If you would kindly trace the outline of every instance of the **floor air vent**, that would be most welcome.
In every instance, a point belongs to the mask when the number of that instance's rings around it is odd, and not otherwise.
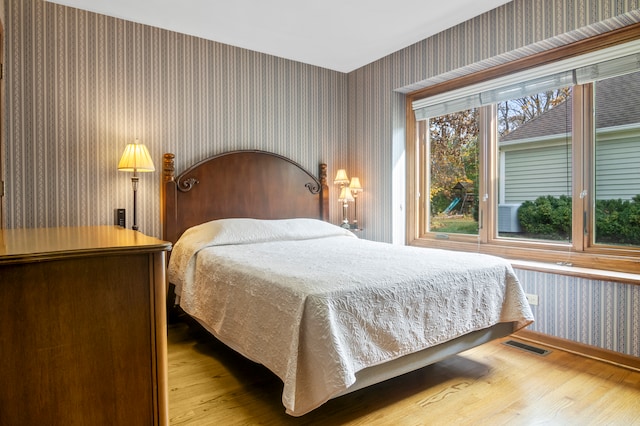
[[[523,350],[527,351],[540,356],[545,356],[552,352],[551,351],[543,349],[526,344],[517,341],[511,340],[507,340],[503,344]]]

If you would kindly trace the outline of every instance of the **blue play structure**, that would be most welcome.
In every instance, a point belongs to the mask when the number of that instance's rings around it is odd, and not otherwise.
[[[443,213],[445,214],[449,214],[456,206],[460,201],[460,197],[456,197],[444,211]]]

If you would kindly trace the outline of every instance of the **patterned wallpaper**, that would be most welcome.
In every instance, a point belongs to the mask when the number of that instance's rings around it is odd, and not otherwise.
[[[163,152],[175,152],[177,170],[216,153],[237,149],[261,149],[288,156],[316,175],[321,160],[336,168],[346,156],[347,106],[347,78],[344,74],[185,35],[37,0],[5,0],[7,47],[7,99],[6,226],[10,228],[112,224],[114,208],[127,208],[127,224],[131,225],[132,201],[130,174],[117,171],[117,164],[126,144],[137,138],[148,147],[159,171]],[[160,172],[141,174],[138,211],[140,231],[159,237],[159,192]],[[337,222],[340,212],[336,202],[334,216]]]
[[[207,156],[231,149],[253,148],[271,151],[290,157],[315,174],[318,162],[328,162],[330,178],[336,169],[346,167],[350,175],[359,176],[365,190],[357,199],[364,238],[402,243],[404,239],[404,197],[405,92],[640,21],[640,0],[516,0],[352,72],[347,75],[238,48],[36,0],[3,0],[5,8],[7,113],[4,176],[7,185],[5,227],[20,227],[113,224],[113,208],[124,207],[131,218],[132,199],[129,175],[115,170],[125,144],[137,138],[148,146],[158,169],[163,151],[176,152],[178,170]],[[640,334],[638,287],[523,271],[524,287],[541,295],[534,330],[639,356],[638,341]],[[142,174],[139,195],[139,222],[142,232],[159,236],[159,172]],[[341,214],[337,201],[331,209],[332,221],[338,222]]]
[[[640,285],[632,285],[607,281],[591,280],[562,275],[515,269],[526,293],[539,295],[539,305],[531,307],[536,321],[527,329],[537,332],[638,357],[640,357]]]
[[[7,135],[4,170],[7,191],[5,227],[110,224],[116,207],[132,208],[129,176],[115,169],[125,144],[137,138],[148,146],[158,167],[163,151],[176,152],[178,169],[213,154],[232,149],[253,148],[277,152],[290,157],[315,174],[319,161],[328,162],[330,171],[345,167],[351,175],[359,176],[366,191],[358,198],[364,237],[377,240],[403,242],[404,232],[404,92],[636,22],[640,20],[640,0],[516,0],[397,52],[347,75],[218,43],[37,0],[4,0],[6,17]],[[159,236],[159,173],[141,175],[139,221],[143,232]],[[340,211],[337,201],[332,208],[332,221],[339,221]]]

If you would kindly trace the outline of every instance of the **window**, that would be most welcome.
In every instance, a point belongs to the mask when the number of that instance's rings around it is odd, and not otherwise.
[[[497,104],[497,136],[498,154],[497,171],[498,181],[497,229],[499,237],[505,237],[564,242],[571,242],[572,215],[571,124],[571,86],[563,86],[542,92],[506,100]]]
[[[593,226],[594,228],[594,244],[621,246],[640,246],[640,71],[611,78],[595,81],[593,89],[593,100],[595,112],[595,156],[594,191],[595,213]]]
[[[456,90],[438,91],[437,87],[413,94],[408,98],[415,113],[408,120],[408,148],[408,194],[416,194],[408,200],[408,243],[484,252],[510,257],[622,271],[636,272],[640,249],[640,53],[640,40],[635,39],[600,51],[591,46],[584,52],[554,53],[560,60],[553,62],[543,57],[544,66],[511,72],[495,80],[479,76],[463,79]],[[605,45],[604,37],[592,43]]]
[[[478,211],[477,207],[478,185],[478,117],[479,109],[473,108],[435,117],[428,119],[428,130],[424,128],[426,141],[426,157],[423,163],[429,167],[427,175],[428,182],[429,206],[426,216],[428,230],[446,235],[453,233],[478,235]]]

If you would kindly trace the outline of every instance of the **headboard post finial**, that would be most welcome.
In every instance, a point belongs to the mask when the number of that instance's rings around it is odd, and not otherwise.
[[[172,153],[165,153],[163,156],[163,181],[166,182],[174,181],[175,175],[174,176],[175,170],[175,166],[174,161],[175,155]]]
[[[327,178],[328,174],[327,169],[327,163],[320,163],[319,170],[319,178],[321,187],[320,196],[320,207],[321,219],[325,221],[330,221],[329,208],[329,188],[327,182]]]
[[[327,185],[327,174],[328,176],[327,168],[327,164],[323,163],[321,163],[320,166],[320,177],[319,175],[321,185],[323,186]]]

